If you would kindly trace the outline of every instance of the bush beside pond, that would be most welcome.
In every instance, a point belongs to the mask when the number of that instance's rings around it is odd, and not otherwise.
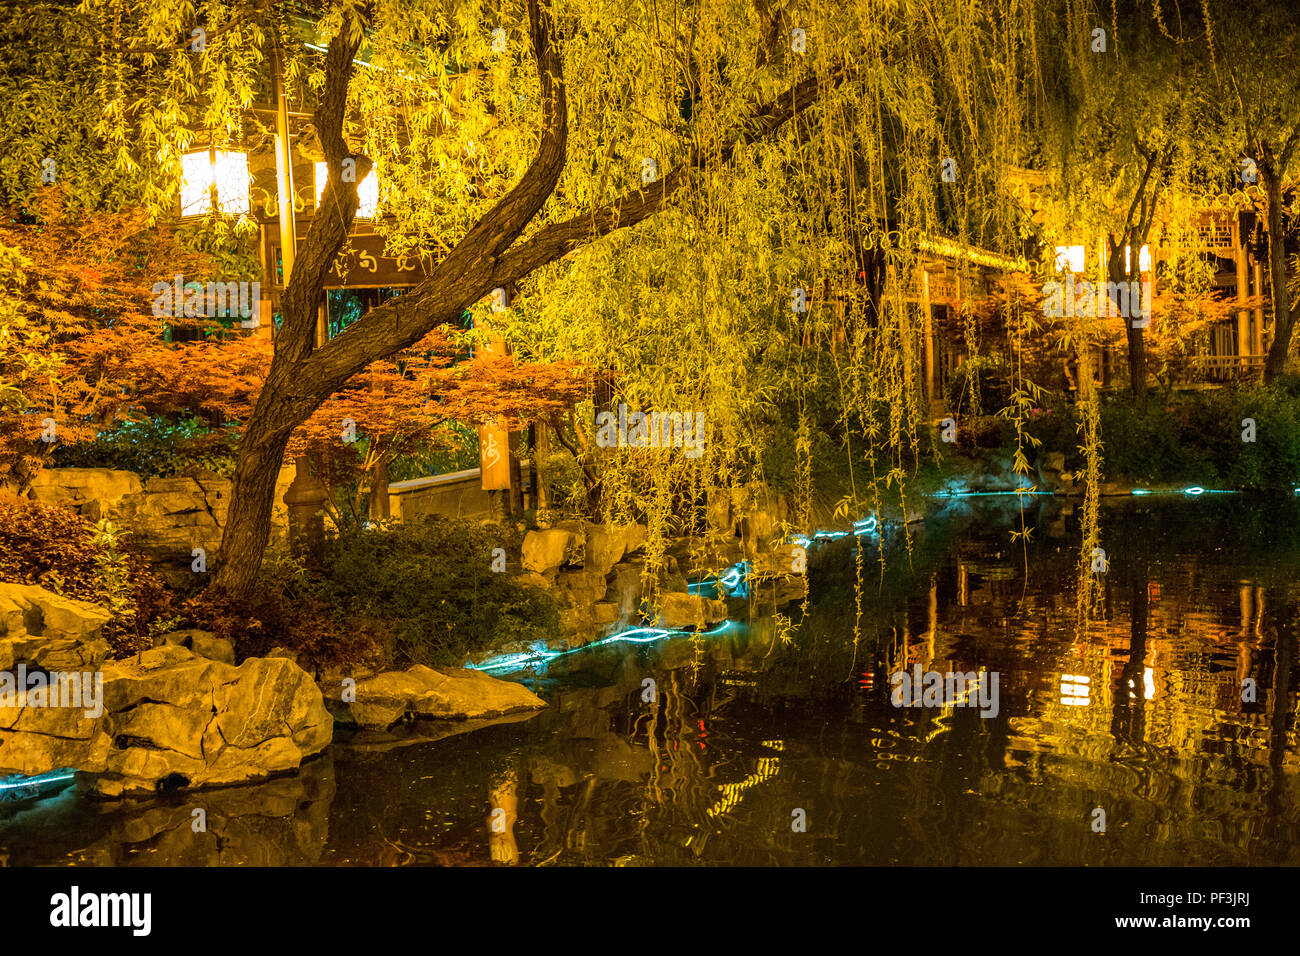
[[[255,595],[249,602],[236,603],[219,594],[204,592],[186,604],[190,623],[234,641],[241,656],[265,654],[277,645],[295,651],[303,664],[404,667],[410,664],[459,665],[470,653],[513,641],[550,640],[558,634],[558,617],[553,599],[544,593],[517,585],[510,574],[491,571],[495,547],[517,556],[520,532],[501,526],[435,516],[423,522],[348,532],[328,542],[320,569],[310,569],[279,551],[267,552]]]
[[[1126,394],[1103,396],[1100,412],[1102,475],[1106,481],[1131,481],[1136,484],[1181,483],[1219,489],[1290,490],[1300,479],[1300,398],[1289,383],[1284,386],[1217,389],[1164,396],[1151,393],[1144,408]],[[1031,461],[1053,452],[1063,453],[1067,472],[1084,470],[1079,408],[1059,395],[1043,397],[1025,422],[1025,433],[1042,444],[1036,449],[1026,440],[1025,452]],[[991,454],[1006,458],[1014,451],[1014,427],[1008,419],[982,415],[959,421],[956,454],[946,454],[942,471],[957,476],[975,467],[973,462]],[[1242,440],[1245,419],[1254,421],[1254,442]]]

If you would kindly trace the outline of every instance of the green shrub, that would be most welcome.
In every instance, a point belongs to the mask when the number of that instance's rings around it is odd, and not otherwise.
[[[161,418],[123,421],[110,430],[101,432],[93,442],[57,447],[53,457],[55,467],[97,467],[127,469],[146,477],[175,475],[201,469],[225,476],[233,475],[237,452],[238,434],[233,428],[212,430],[193,417],[174,422]]]
[[[1099,417],[1104,476],[1153,483],[1181,483],[1228,489],[1290,489],[1300,478],[1300,401],[1289,384],[1265,387],[1225,388],[1178,394],[1166,400],[1152,394],[1145,407],[1138,407],[1127,393],[1104,397]],[[1051,402],[1052,410],[1031,417],[1026,429],[1042,443],[1042,450],[1065,452],[1067,470],[1082,469],[1077,407]],[[1242,442],[1243,419],[1255,421],[1255,442]]]
[[[495,547],[515,551],[517,534],[471,522],[435,516],[423,522],[377,529],[339,537],[328,545],[324,573],[317,592],[323,602],[337,612],[385,622],[391,627],[398,657],[416,663],[463,663],[467,653],[505,642],[552,639],[558,632],[558,616],[550,596],[518,585],[510,576],[490,570]]]
[[[949,408],[968,416],[972,414],[983,415],[995,414],[1008,404],[1012,392],[1010,373],[1005,357],[999,354],[984,354],[967,357],[955,371],[948,388]],[[972,391],[979,406],[972,408]]]
[[[956,443],[959,448],[968,449],[978,448],[987,449],[999,449],[1013,442],[1015,438],[1014,424],[1010,420],[992,415],[969,416],[960,420],[956,432]]]
[[[565,450],[552,451],[541,464],[541,469],[548,483],[551,497],[551,507],[554,511],[566,514],[585,514],[587,507],[587,492],[578,463],[570,452]]]

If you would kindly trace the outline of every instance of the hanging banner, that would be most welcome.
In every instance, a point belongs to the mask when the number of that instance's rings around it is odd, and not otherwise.
[[[509,434],[506,429],[495,425],[479,426],[481,486],[484,490],[510,490]]]
[[[503,425],[481,425],[478,430],[480,453],[481,487],[488,491],[508,491],[512,489],[509,432]],[[477,351],[483,356],[504,355],[506,351],[504,336],[490,335]],[[494,311],[504,307],[504,291],[495,289],[493,303]]]

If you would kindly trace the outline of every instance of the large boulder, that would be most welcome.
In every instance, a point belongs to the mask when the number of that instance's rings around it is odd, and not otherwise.
[[[522,566],[527,571],[547,576],[559,569],[565,562],[568,551],[575,540],[573,532],[566,529],[555,528],[539,531],[530,531],[525,537],[522,544]]]
[[[613,568],[608,580],[605,600],[618,606],[622,616],[629,617],[639,612],[644,590],[643,574],[644,566],[638,563],[621,563]]]
[[[189,573],[193,548],[205,548],[210,559],[218,549],[229,506],[232,481],[204,470],[181,476],[155,477],[145,481],[131,471],[99,468],[62,468],[40,470],[27,494],[35,500],[74,509],[92,521],[111,516],[133,533],[133,542],[151,553],[155,560],[173,565],[162,569],[174,583],[180,583],[178,571]],[[277,541],[287,540],[288,512],[282,497],[297,473],[292,463],[283,466],[277,476],[271,519],[271,537]]]
[[[93,776],[92,789],[103,797],[151,793],[163,787],[192,788],[241,784],[296,770],[303,760],[323,750],[332,740],[332,723],[319,690],[309,675],[288,659],[251,658],[238,667],[200,657],[182,646],[168,645],[144,652],[132,659],[104,664],[96,675],[102,679],[101,696],[62,706],[34,706],[20,695],[15,699],[0,698],[0,774],[33,775],[69,767]]]
[[[771,513],[765,510],[760,510],[744,515],[740,522],[741,535],[745,554],[752,559],[768,548],[774,533],[775,522]]]
[[[94,604],[57,595],[39,586],[0,582],[0,671],[12,671],[17,663],[24,662],[30,667],[51,670],[83,670],[107,659],[110,652],[108,642],[101,636],[103,627],[112,618],[108,611]]]
[[[586,530],[584,568],[605,575],[618,563],[644,546],[648,533],[646,526],[639,524],[618,525],[608,524],[589,524]]]
[[[339,722],[364,729],[385,730],[402,721],[414,719],[474,719],[495,717],[546,707],[545,702],[522,685],[497,679],[477,670],[465,668],[431,668],[421,665],[415,665],[405,671],[389,671],[361,681],[341,692],[331,692],[330,707]]]
[[[750,557],[768,549],[777,527],[788,518],[789,509],[786,498],[760,483],[751,483],[744,486],[732,489],[732,516],[739,516],[739,523],[745,554]]]
[[[186,476],[152,478],[146,483],[142,492],[123,499],[118,513],[122,523],[132,531],[135,543],[163,558],[182,556],[189,563],[191,549],[201,547],[211,553],[218,549],[230,503],[231,479],[206,474],[198,477]]]
[[[106,516],[128,495],[139,494],[144,488],[139,476],[130,471],[104,468],[46,468],[37,474],[28,492],[29,497],[45,504],[58,505],[73,509],[93,521]]]
[[[582,569],[562,571],[558,573],[555,588],[555,597],[560,606],[575,607],[587,607],[604,599],[607,589],[606,574],[593,570]]]
[[[676,629],[702,625],[707,626],[719,623],[727,618],[727,608],[724,601],[687,593],[670,593],[661,594],[658,624],[661,628]]]

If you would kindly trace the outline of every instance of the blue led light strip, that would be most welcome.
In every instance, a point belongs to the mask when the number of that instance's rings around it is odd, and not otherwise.
[[[560,657],[614,643],[651,643],[667,637],[688,636],[710,637],[723,633],[736,625],[731,621],[726,621],[707,631],[695,632],[677,629],[666,629],[642,626],[633,627],[585,645],[556,652],[540,646],[530,652],[502,656],[475,664],[466,663],[466,668],[484,671],[505,670],[520,670],[536,664],[544,664]]]

